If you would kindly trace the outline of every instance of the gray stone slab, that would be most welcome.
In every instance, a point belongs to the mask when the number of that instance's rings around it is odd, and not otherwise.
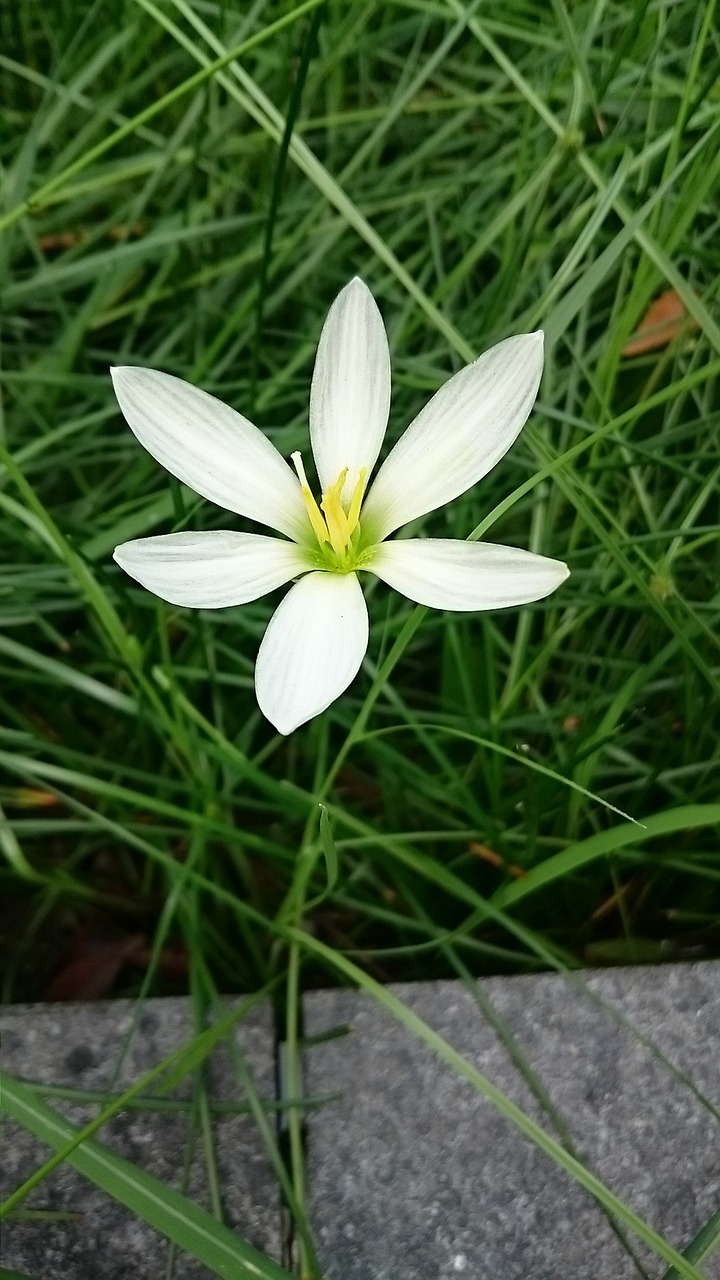
[[[46,1280],[158,1280],[165,1275],[168,1242],[72,1170],[64,1166],[52,1173],[24,1203],[25,1208],[60,1210],[79,1216],[67,1222],[10,1221],[3,1222],[1,1263]],[[45,1082],[95,1090],[109,1087],[136,1010],[134,1001],[119,1000],[92,1004],[13,1006],[0,1010],[3,1067],[9,1072]],[[279,1260],[281,1223],[277,1186],[250,1116],[218,1116],[214,1125],[227,1222],[256,1246]],[[178,1189],[183,1189],[183,1173],[189,1138],[187,1115],[132,1111],[114,1117],[98,1136],[102,1142]],[[189,1002],[184,998],[147,1000],[121,1074],[121,1085],[128,1085],[192,1036]],[[270,1009],[261,1006],[240,1023],[235,1035],[261,1096],[274,1098],[273,1036]],[[5,1117],[3,1125],[0,1199],[4,1198],[52,1153]],[[213,1057],[210,1072],[214,1097],[235,1101],[242,1095],[228,1053],[220,1048]],[[207,1208],[207,1190],[202,1151],[198,1147],[190,1167],[186,1193]],[[199,1280],[210,1275],[205,1267],[178,1253],[174,1280]],[[50,1104],[77,1123],[86,1122],[97,1110],[52,1099]]]
[[[642,1274],[593,1200],[491,1106],[369,998],[347,991],[309,993],[305,1000],[305,1032],[312,1036],[349,1022],[353,1032],[307,1050],[307,1091],[341,1090],[344,1098],[309,1116],[309,1170],[313,1219],[328,1280],[585,1280],[628,1280]],[[559,975],[483,980],[482,991],[545,1086],[585,1162],[634,1209],[678,1247],[683,1247],[720,1203],[720,1124],[684,1083],[597,1003],[606,1000],[642,1032],[717,1105],[720,1095],[720,964],[606,971],[584,976],[590,995]],[[472,995],[457,982],[395,986],[394,992],[556,1136],[552,1123],[519,1073]],[[636,1250],[650,1277],[662,1276],[666,1266],[642,1246]],[[718,1254],[703,1264],[707,1277],[720,1278]]]

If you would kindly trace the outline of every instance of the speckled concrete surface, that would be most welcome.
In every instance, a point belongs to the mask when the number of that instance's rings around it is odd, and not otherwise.
[[[165,1274],[168,1243],[68,1167],[56,1170],[24,1203],[27,1208],[52,1208],[75,1216],[63,1222],[4,1222],[2,1232],[1,1264],[49,1280],[160,1280]],[[3,1069],[27,1078],[98,1091],[109,1086],[132,1023],[135,1003],[124,1000],[73,1005],[13,1006],[0,1010]],[[279,1258],[281,1225],[277,1189],[250,1117],[238,1115],[217,1118],[215,1128],[227,1221],[255,1246]],[[182,1189],[188,1141],[187,1122],[184,1115],[134,1111],[117,1116],[103,1129],[99,1140],[170,1184]],[[119,1079],[127,1086],[192,1035],[188,1001],[182,998],[147,1001]],[[262,1096],[274,1097],[273,1037],[270,1010],[262,1007],[241,1022],[236,1037]],[[3,1122],[0,1198],[8,1194],[52,1153],[7,1119]],[[235,1100],[241,1095],[227,1052],[221,1049],[214,1056],[210,1070],[214,1097]],[[191,1164],[187,1192],[199,1203],[208,1205],[201,1154]],[[175,1280],[206,1280],[208,1270],[178,1253],[174,1273]],[[77,1123],[87,1121],[95,1110],[51,1099],[50,1104]]]
[[[319,992],[305,998],[306,1030],[310,1035],[349,1022],[353,1033],[314,1047],[306,1055],[308,1092],[342,1091],[343,1099],[309,1115],[309,1173],[314,1221],[329,1280],[590,1280],[629,1280],[642,1274],[596,1204],[491,1107],[370,1000],[351,992]],[[484,981],[482,990],[558,1109],[581,1155],[609,1186],[680,1248],[720,1203],[720,1124],[681,1078],[684,1073],[717,1107],[720,1096],[720,965],[606,971],[571,981],[553,975]],[[4,1223],[1,1262],[47,1280],[162,1280],[168,1244],[66,1167],[53,1174],[26,1203],[79,1215],[66,1222]],[[120,1001],[95,1004],[15,1007],[0,1011],[3,1067],[20,1075],[94,1089],[108,1087],[132,1020],[134,1005]],[[456,982],[393,988],[404,1000],[548,1129],[556,1132],[472,996]],[[276,1188],[250,1118],[236,1115],[214,1122],[227,1220],[258,1247],[279,1258],[281,1221]],[[186,1121],[181,1115],[132,1113],[117,1117],[104,1130],[103,1141],[172,1184],[180,1187],[187,1144]],[[148,1001],[122,1072],[123,1083],[136,1078],[190,1035],[186,1000]],[[237,1036],[262,1094],[273,1097],[272,1026],[268,1008],[244,1021]],[[6,1121],[0,1179],[0,1195],[9,1192],[45,1158],[47,1150]],[[227,1054],[221,1049],[212,1063],[213,1092],[217,1098],[237,1098],[240,1092]],[[188,1192],[200,1203],[208,1202],[201,1159],[192,1163]],[[207,1271],[179,1254],[174,1273],[176,1280],[199,1280]],[[650,1277],[662,1276],[664,1265],[640,1246],[636,1252]],[[53,1100],[52,1104],[79,1123],[91,1112]],[[720,1255],[702,1264],[708,1280],[720,1280]],[[672,1067],[623,1025],[625,1018],[668,1059]]]
[[[306,1031],[312,1035],[348,1022],[353,1033],[312,1048],[307,1055],[307,1091],[342,1090],[345,1097],[309,1117],[309,1181],[313,1191],[313,1218],[329,1280],[610,1280],[630,1280],[643,1274],[593,1200],[509,1124],[500,1114],[369,999],[349,992],[318,992],[305,997]],[[720,963],[610,971],[584,976],[587,989],[556,975],[485,980],[483,991],[550,1095],[584,1160],[620,1196],[679,1248],[720,1204],[720,1124],[671,1068],[603,1008],[605,1001],[647,1037],[718,1106],[720,1102]],[[525,1084],[473,997],[456,982],[392,988],[421,1016],[556,1136],[553,1123]],[[651,1278],[662,1275],[666,1266],[633,1239],[633,1246]],[[702,1264],[709,1280],[720,1279],[719,1255]]]

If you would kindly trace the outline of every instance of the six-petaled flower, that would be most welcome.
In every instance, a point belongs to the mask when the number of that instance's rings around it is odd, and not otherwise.
[[[283,538],[236,531],[183,532],[137,539],[115,548],[115,560],[139,583],[172,604],[206,609],[244,604],[295,580],[270,620],[257,657],[255,683],[259,707],[281,733],[287,734],[328,707],[353,681],[368,647],[368,615],[358,573],[373,574],[414,601],[436,608],[467,611],[492,609],[537,601],[554,591],[569,574],[565,564],[518,548],[451,539],[387,539],[400,528],[458,497],[490,471],[515,441],[535,402],[543,365],[542,332],[503,340],[444,384],[409,426],[369,483],[385,436],[390,404],[390,359],[384,324],[370,290],[356,277],[335,298],[321,334],[310,391],[310,442],[322,493],[315,499],[299,452],[292,455],[292,468],[257,427],[226,404],[176,377],[146,368],[120,367],[111,372],[122,412],[141,444],[173,475],[213,503],[276,530]]]

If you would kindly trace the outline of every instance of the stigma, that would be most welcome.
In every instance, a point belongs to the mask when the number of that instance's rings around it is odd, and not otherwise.
[[[349,502],[343,502],[342,495],[348,473],[348,467],[342,470],[334,484],[324,491],[318,504],[310,488],[300,453],[294,452],[291,458],[300,482],[302,495],[312,527],[327,567],[338,572],[348,572],[357,566],[360,530],[360,512],[367,479],[367,468],[361,468]]]

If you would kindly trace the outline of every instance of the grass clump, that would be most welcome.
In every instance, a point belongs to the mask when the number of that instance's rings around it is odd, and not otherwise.
[[[178,1],[162,12],[143,2],[94,22],[81,6],[52,31],[18,13],[2,66],[6,106],[3,325],[3,665],[7,883],[39,909],[56,892],[78,912],[111,909],[151,933],[167,890],[167,865],[192,864],[271,921],[295,877],[303,820],[329,798],[341,872],[314,920],[323,937],[371,953],[385,976],[428,976],[444,964],[407,899],[408,878],[439,928],[458,928],[465,909],[424,882],[419,854],[485,897],[616,818],[582,793],[590,789],[638,820],[717,797],[717,367],[715,209],[718,103],[712,91],[713,35],[702,6],[656,17],[639,5],[610,5],[597,32],[584,6],[573,15],[518,6],[500,26],[458,6],[263,7],[249,20],[225,11],[211,23]],[[226,517],[165,476],[122,426],[106,375],[109,363],[147,362],[200,383],[253,416],[286,455],[303,442],[312,356],[328,301],[355,270],[371,282],[385,312],[395,359],[391,439],[451,370],[509,332],[543,326],[550,346],[546,377],[533,422],[504,463],[464,499],[423,522],[431,533],[465,537],[481,519],[483,533],[570,560],[574,576],[561,597],[509,614],[412,618],[412,607],[379,586],[367,668],[338,707],[287,742],[270,734],[252,699],[252,660],[273,601],[201,616],[162,605],[125,580],[109,561],[116,542],[142,533],[215,525]],[[705,827],[568,876],[523,911],[547,942],[593,960],[714,953],[718,948],[716,842]],[[220,981],[253,987],[267,977],[268,925],[247,924],[241,969],[222,907],[206,911],[204,946]],[[622,355],[654,297],[671,287],[680,296],[678,324],[657,350]],[[479,971],[535,963],[500,927],[463,941]],[[243,44],[242,61],[191,79]],[[385,660],[408,625],[414,633],[389,667]]]

